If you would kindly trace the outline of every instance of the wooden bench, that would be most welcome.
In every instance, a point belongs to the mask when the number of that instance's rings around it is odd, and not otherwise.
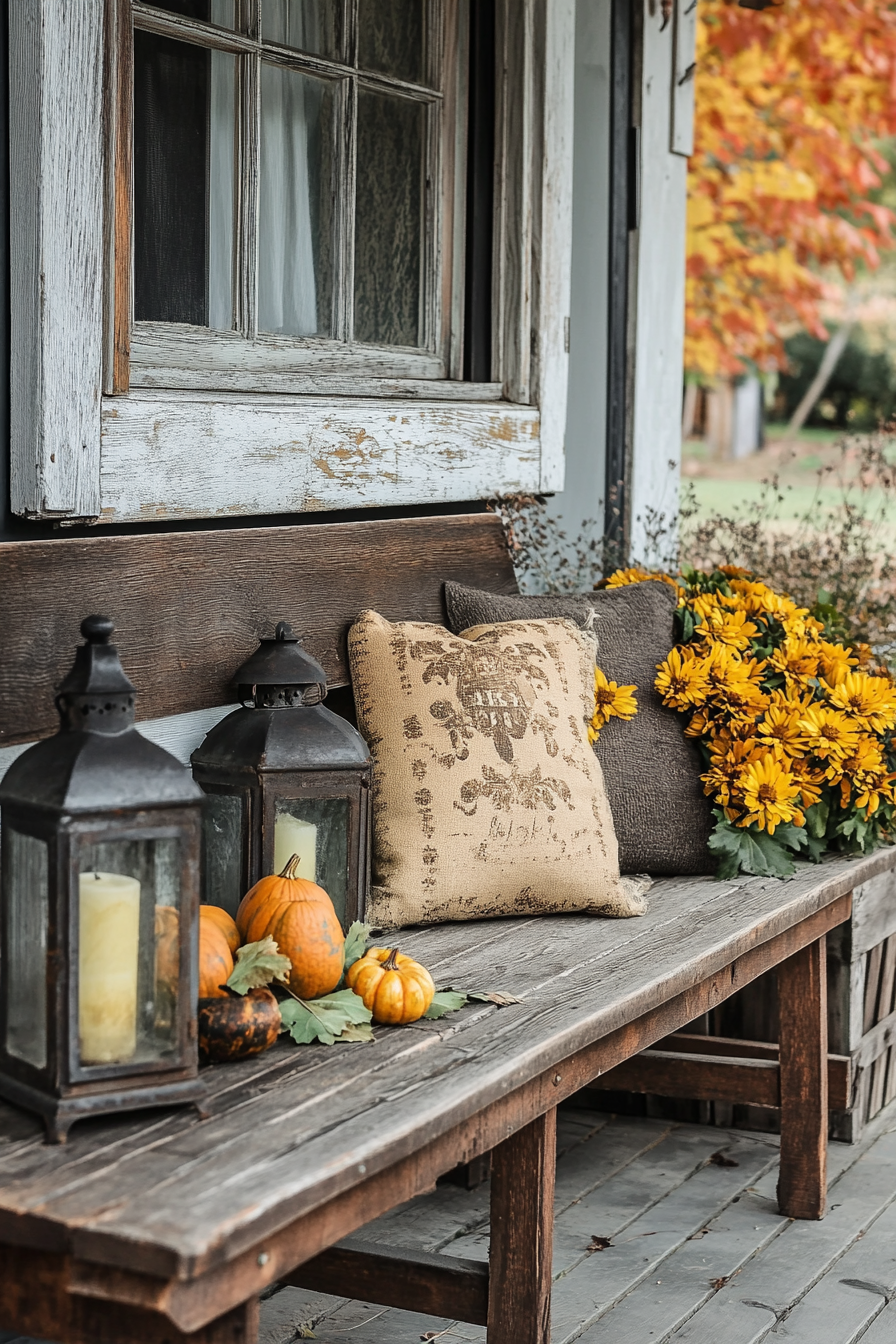
[[[848,1063],[827,1058],[825,935],[850,917],[852,888],[892,869],[896,855],[881,851],[861,861],[831,860],[790,880],[665,879],[654,885],[649,916],[620,922],[569,916],[435,927],[403,933],[400,945],[429,964],[438,983],[509,991],[523,1001],[505,1008],[475,1003],[447,1019],[378,1032],[375,1046],[296,1047],[286,1040],[258,1059],[207,1070],[208,1120],[183,1112],[137,1115],[76,1125],[67,1148],[47,1148],[35,1119],[0,1105],[0,1328],[75,1343],[154,1344],[189,1336],[204,1344],[252,1344],[259,1296],[276,1280],[488,1325],[489,1344],[548,1344],[556,1105],[611,1071],[658,1069],[722,1096],[733,1089],[781,1106],[780,1206],[793,1218],[824,1215],[828,1087],[839,1106],[848,1087]],[[124,664],[141,691],[141,716],[184,713],[226,702],[230,673],[278,619],[291,619],[336,686],[347,685],[344,631],[360,609],[371,605],[391,618],[441,619],[441,581],[448,578],[511,592],[514,578],[492,517],[458,518],[0,546],[0,596],[5,644],[0,673],[0,743],[26,740],[53,729],[51,688],[70,660],[80,617],[94,609],[115,616]],[[492,1154],[490,1264],[388,1250],[362,1240],[364,1224],[432,1187],[439,1176]],[[674,1035],[757,977],[777,967],[781,1007],[780,1050],[726,1065],[711,1044]]]

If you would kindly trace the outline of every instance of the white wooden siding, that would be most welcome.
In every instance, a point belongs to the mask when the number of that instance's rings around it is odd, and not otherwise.
[[[10,112],[10,174],[13,206],[10,224],[12,326],[11,395],[11,501],[14,512],[38,517],[89,516],[99,513],[99,444],[103,314],[103,214],[102,71],[103,0],[15,0],[9,8]]]
[[[539,488],[541,460],[538,411],[506,403],[478,404],[391,402],[230,395],[143,393],[103,401],[102,489],[104,522],[152,521],[162,517],[234,516],[365,507],[385,501],[402,504],[483,498],[498,492],[530,492]]]
[[[631,553],[635,559],[664,560],[663,551],[652,555],[650,534],[658,514],[666,527],[677,527],[682,415],[687,159],[670,151],[674,40],[674,24],[662,31],[658,5],[654,14],[645,3],[641,89],[641,217],[636,243],[634,410],[631,485]]]

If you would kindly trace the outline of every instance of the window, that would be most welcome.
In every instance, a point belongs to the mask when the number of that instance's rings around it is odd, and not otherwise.
[[[467,499],[562,487],[568,326],[574,0],[112,0],[18,0],[10,7],[12,348],[12,509],[35,518],[129,522],[243,516]],[[465,347],[465,311],[476,342]]]
[[[133,251],[122,245],[115,266],[134,272],[130,386],[233,387],[232,371],[274,373],[282,390],[303,389],[295,373],[432,378],[448,377],[453,291],[451,231],[464,163],[452,155],[459,79],[455,0],[179,0],[133,1],[133,28],[120,33],[123,69],[133,70],[132,116],[133,156]],[[129,276],[115,288],[127,295]]]

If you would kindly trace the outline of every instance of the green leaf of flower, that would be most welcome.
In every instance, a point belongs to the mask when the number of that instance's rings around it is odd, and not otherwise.
[[[346,935],[344,949],[344,969],[347,969],[364,954],[372,926],[356,920],[350,927]]]
[[[269,936],[262,940],[244,945],[237,950],[235,967],[226,981],[227,986],[239,995],[244,995],[251,989],[267,986],[273,981],[287,982],[292,965],[289,958],[279,954],[278,945],[273,937]]]
[[[790,851],[777,839],[778,833],[773,837],[752,827],[744,828],[733,826],[718,809],[715,813],[718,820],[708,843],[710,850],[721,857],[717,875],[724,880],[731,879],[742,873],[760,876],[789,877],[796,871]],[[801,828],[791,828],[796,831]]]
[[[286,1030],[299,1045],[317,1041],[329,1046],[342,1037],[348,1027],[371,1023],[372,1016],[360,997],[351,990],[341,990],[314,1000],[287,1000],[281,1004],[282,1030]],[[366,1039],[354,1035],[343,1038],[349,1040]]]

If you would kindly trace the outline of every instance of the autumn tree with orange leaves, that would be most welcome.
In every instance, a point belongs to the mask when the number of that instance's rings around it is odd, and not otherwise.
[[[860,267],[875,268],[882,250],[894,247],[896,215],[867,199],[889,167],[874,145],[896,133],[896,5],[885,0],[789,0],[763,12],[739,8],[735,0],[699,0],[695,152],[691,161],[689,183],[686,369],[702,376],[737,373],[751,360],[763,370],[785,365],[781,333],[796,322],[825,339],[818,308],[826,292],[825,275],[837,270],[848,282]]]

